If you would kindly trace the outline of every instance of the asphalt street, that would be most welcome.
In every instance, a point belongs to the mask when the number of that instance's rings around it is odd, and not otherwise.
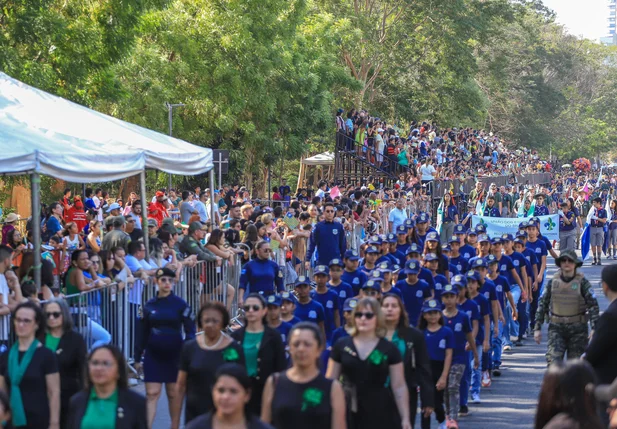
[[[508,429],[531,428],[533,425],[537,400],[546,364],[544,355],[546,351],[546,324],[543,330],[542,344],[538,345],[530,338],[524,341],[524,347],[514,347],[513,351],[503,353],[502,377],[494,377],[492,387],[481,390],[481,404],[469,404],[470,416],[460,418],[459,423],[460,428],[489,429]],[[590,266],[588,261],[581,269],[593,286],[602,311],[608,306],[608,302],[603,295],[599,284],[602,267]],[[167,400],[163,390],[158,406],[156,418],[153,429],[170,429],[170,420],[167,405]],[[548,276],[552,276],[555,271],[554,260],[550,259],[548,263],[549,267]],[[136,389],[145,394],[143,382]],[[617,261],[603,261],[604,265],[616,263]],[[437,427],[437,422],[433,421],[432,427]],[[415,427],[420,428],[418,420]]]

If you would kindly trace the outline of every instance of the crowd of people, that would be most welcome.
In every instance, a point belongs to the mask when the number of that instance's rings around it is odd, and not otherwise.
[[[580,357],[587,346],[587,331],[604,325],[592,290],[576,270],[582,263],[574,252],[587,219],[592,227],[617,231],[617,210],[602,212],[606,205],[617,208],[611,197],[617,176],[607,169],[605,177],[559,170],[542,186],[516,182],[517,175],[553,169],[529,151],[509,151],[497,137],[473,129],[439,131],[435,125],[413,123],[408,138],[399,137],[395,128],[362,112],[351,112],[346,121],[338,112],[338,131],[352,135],[356,145],[345,148],[365,157],[393,143],[415,169],[407,170],[391,190],[368,178],[362,187],[322,182],[315,191],[299,190],[296,194],[282,181],[272,202],[252,198],[246,187],[224,185],[214,191],[158,189],[151,198],[132,192],[127,200],[111,199],[104,190],[87,188],[83,196],[65,190],[62,200],[48,205],[40,225],[24,224],[15,213],[4,218],[0,251],[0,377],[8,399],[0,392],[0,411],[15,428],[153,427],[164,385],[173,429],[180,427],[183,405],[186,428],[374,428],[430,428],[434,418],[440,428],[457,429],[473,404],[481,413],[482,391],[499,382],[503,353],[513,353],[539,338],[543,322],[549,320],[548,364]],[[553,419],[579,419],[568,407],[542,405],[563,400],[549,393],[573,371],[582,373],[579,383],[595,384],[595,367],[603,365],[601,347],[591,342],[592,359],[549,370],[542,392],[536,428],[555,427]],[[447,188],[438,196],[430,185],[433,179],[472,176],[470,171],[516,177],[508,186],[479,182],[467,196]],[[516,230],[489,238],[484,224],[472,224],[473,213],[488,217],[524,217]],[[33,228],[40,228],[43,244],[41,288],[33,284]],[[539,216],[560,215],[560,246],[541,235]],[[121,311],[128,311],[130,348],[107,328],[106,318],[121,319]],[[146,399],[129,388],[135,372],[145,381]],[[599,264],[604,235],[597,233],[591,244],[595,264]],[[236,264],[241,271],[236,285],[220,272]],[[616,283],[608,273],[603,279],[607,296],[617,294]],[[193,299],[178,292],[178,284],[191,280]],[[585,397],[587,407],[600,422],[609,416],[595,414],[596,400]],[[549,255],[555,259],[559,272],[548,279]],[[566,401],[578,400],[579,390],[559,392]],[[617,233],[608,235],[613,256],[617,255]],[[393,154],[384,150],[370,162],[382,163]],[[581,293],[568,294],[574,281],[581,283]],[[120,292],[129,296],[125,306],[116,304]]]

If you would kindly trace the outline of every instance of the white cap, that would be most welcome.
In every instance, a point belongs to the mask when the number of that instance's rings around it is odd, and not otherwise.
[[[379,128],[378,127],[377,132],[383,132],[385,131],[381,128]]]

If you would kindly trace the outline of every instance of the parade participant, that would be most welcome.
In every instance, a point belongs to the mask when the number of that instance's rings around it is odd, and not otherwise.
[[[432,273],[428,268],[424,267],[420,267],[418,278],[427,282],[431,290],[435,290],[435,285]],[[407,259],[406,263],[410,260],[422,260],[422,253],[419,247],[414,243],[412,243],[406,255]],[[404,270],[400,270],[398,276],[398,281],[405,280],[407,276],[404,272]]]
[[[464,259],[465,259],[469,262],[471,258],[476,257],[477,253],[476,244],[477,246],[478,234],[471,228],[467,230],[467,240],[461,242],[460,252]],[[457,236],[462,237],[458,233]]]
[[[443,275],[438,273],[439,259],[435,253],[429,253],[424,256],[424,263],[425,267],[429,269],[433,278],[434,284],[434,298],[440,303],[441,292],[443,288],[448,282],[447,278]]]
[[[353,329],[350,337],[340,339],[333,347],[328,364],[327,377],[334,380],[341,378],[348,395],[346,403],[348,411],[348,428],[353,429],[370,429],[384,425],[395,428],[411,429],[409,403],[409,395],[404,376],[404,370],[401,355],[396,346],[384,338],[387,332],[384,316],[378,301],[372,298],[362,298],[353,311]],[[391,412],[392,393],[398,410],[399,420]],[[391,387],[385,387],[388,376],[391,382]]]
[[[541,221],[539,217],[532,217],[529,221],[529,223],[534,223],[537,225],[538,229],[538,238],[544,242],[546,246],[547,251],[552,257],[556,259],[558,256],[553,247],[551,242],[548,238],[543,235],[542,236],[540,225],[541,225]]]
[[[325,347],[325,342],[320,329],[314,323],[302,322],[293,327],[289,336],[289,352],[292,364],[290,368],[280,373],[273,374],[267,381],[264,391],[261,416],[264,422],[271,423],[277,429],[344,429],[348,427],[346,421],[345,395],[341,386],[333,377],[326,378],[319,369],[317,363],[322,352]]]
[[[226,363],[237,363],[241,365],[245,364],[244,354],[242,346],[222,332],[229,324],[230,318],[225,306],[218,302],[207,302],[201,308],[197,316],[198,328],[204,332],[183,344],[177,381],[177,397],[174,403],[175,410],[173,414],[172,429],[179,429],[182,404],[186,395],[185,418],[185,425],[199,416],[207,413],[213,409],[213,405],[210,387],[213,385],[214,376],[219,368]]]
[[[491,247],[491,242],[489,238],[486,234],[478,234],[477,252],[477,256],[470,259],[470,263],[473,267],[474,260],[486,258],[489,255]]]
[[[41,428],[60,429],[60,407],[61,403],[60,380],[57,361],[53,352],[41,343],[45,338],[46,325],[43,312],[39,306],[29,300],[17,305],[11,317],[16,340],[11,347],[0,356],[0,389],[9,392],[12,412],[12,423],[15,428],[37,429]]]
[[[260,241],[255,248],[257,258],[252,260],[243,266],[238,289],[238,305],[242,305],[244,299],[245,293],[261,293],[267,296],[285,291],[282,272],[278,264],[269,258],[272,251],[269,242],[265,241]]]
[[[593,256],[593,261],[591,265],[601,265],[601,256],[604,239],[604,226],[607,221],[607,212],[602,206],[602,199],[598,197],[593,199],[593,209],[592,207],[593,215],[591,216],[590,229],[591,233],[590,238],[590,249]]]
[[[67,303],[62,299],[52,298],[44,305],[44,311],[46,316],[47,332],[44,345],[56,355],[60,377],[60,428],[65,428],[68,421],[70,398],[84,388],[84,372],[86,368],[87,347],[82,335],[73,330],[73,321]]]
[[[417,244],[419,248],[424,249],[425,239],[428,233],[433,232],[438,233],[434,228],[430,227],[430,219],[427,213],[421,212],[417,217],[415,227],[412,234],[411,242]]]
[[[457,275],[457,281],[453,281],[452,286],[456,287],[458,291],[457,302],[457,307],[467,315],[471,321],[472,331],[472,336],[478,346],[478,334],[480,325],[482,322],[482,316],[478,304],[469,298],[469,293],[467,289],[467,283],[461,275]],[[460,406],[459,415],[463,417],[469,415],[468,402],[469,392],[472,380],[472,376],[473,356],[470,349],[465,352],[467,357],[465,364],[464,372],[460,382]],[[482,360],[482,352],[479,348],[477,352]]]
[[[420,264],[418,260],[412,259],[406,262],[403,272],[406,277],[404,280],[399,280],[395,285],[402,293],[406,311],[409,317],[411,326],[417,326],[422,306],[426,299],[432,298],[433,293],[429,285],[423,280],[419,279],[418,274],[420,270]]]
[[[341,317],[340,306],[340,300],[336,292],[328,288],[327,284],[329,279],[328,274],[329,268],[326,266],[319,265],[314,268],[313,277],[317,288],[311,293],[311,298],[316,302],[320,303],[324,310],[324,325],[326,337],[326,341],[329,345],[330,343],[333,331],[340,326]]]
[[[500,210],[499,212],[499,207],[495,205],[495,197],[491,195],[489,195],[486,200],[486,206],[484,210],[483,216],[488,217],[501,217]]]
[[[327,284],[328,288],[338,294],[340,304],[344,303],[346,299],[355,296],[352,286],[348,283],[344,282],[341,278],[344,272],[345,263],[340,259],[333,259],[329,264],[329,274],[330,278]],[[342,312],[341,314],[341,324],[343,321]]]
[[[492,336],[492,351],[491,355],[492,361],[492,366],[495,372],[498,372],[501,364],[501,355],[506,343],[504,335],[505,325],[505,307],[506,301],[513,305],[513,299],[510,290],[510,284],[507,278],[500,274],[499,265],[500,264],[495,255],[489,255],[486,259],[488,267],[488,271],[487,280],[492,281],[495,287],[495,293],[499,307],[500,312],[498,325],[498,336]],[[490,312],[494,312],[493,307]],[[490,291],[488,295],[490,299]]]
[[[248,406],[248,410],[255,415],[260,414],[262,395],[265,383],[269,376],[286,368],[285,348],[278,331],[264,325],[267,312],[267,303],[263,296],[252,292],[246,299],[243,307],[247,325],[235,331],[231,335],[241,346],[244,352],[246,369],[251,381],[251,396]]]
[[[454,345],[454,334],[450,329],[444,326],[444,320],[443,315],[440,309],[442,304],[438,300],[431,299],[424,303],[422,309],[422,316],[418,328],[423,331],[429,355],[434,395],[434,412],[440,428],[445,427],[446,416],[444,406],[444,393],[447,385],[449,372],[452,361],[452,357]],[[424,413],[421,420],[422,429],[430,429],[430,416]]]
[[[450,253],[449,258],[450,264],[455,266],[459,274],[460,273],[466,273],[469,269],[469,261],[470,257],[466,258],[460,253],[461,243],[458,238],[452,237],[448,242],[450,249]]]
[[[560,202],[559,219],[559,235],[560,241],[559,243],[560,251],[575,250],[576,246],[576,214],[571,209],[569,200],[565,199]],[[617,216],[616,219],[616,223],[614,224],[617,232]],[[616,232],[615,237],[616,245],[617,243],[617,234]]]
[[[299,276],[294,286],[294,287],[297,298],[294,314],[300,321],[306,321],[314,323],[318,325],[322,331],[324,337],[325,339],[325,311],[323,306],[318,302],[312,299],[311,294],[311,285],[310,281],[307,277]]]
[[[539,225],[534,222],[530,222],[526,228],[528,236],[526,243],[526,247],[530,249],[536,255],[537,261],[536,265],[538,273],[532,284],[532,299],[530,303],[530,326],[534,327],[536,319],[536,313],[540,296],[542,293],[543,282],[546,268],[547,250],[546,245],[543,240],[539,239]]]
[[[536,201],[536,205],[533,213],[532,216],[542,216],[549,215],[549,209],[544,204],[546,199],[546,195],[542,193],[539,193],[533,196]]]
[[[397,295],[402,298],[402,292],[398,288],[393,285],[393,270],[397,270],[399,269],[398,265],[393,267],[388,263],[385,262],[380,264],[377,270],[373,272],[373,276],[376,272],[378,274],[378,278],[382,281],[381,286],[381,295],[384,296],[387,294],[393,294]]]
[[[399,266],[403,264],[405,260],[405,254],[397,249],[397,235],[392,233],[391,233],[386,236],[386,240],[388,244],[389,248],[389,253],[388,255],[392,261],[392,265],[399,265]]]
[[[369,245],[365,251],[365,257],[360,269],[368,278],[370,272],[377,268],[376,264],[380,254],[379,248],[373,245]]]
[[[527,274],[526,300],[521,298],[518,303],[517,308],[519,326],[517,340],[515,343],[516,346],[523,346],[522,340],[524,335],[526,337],[529,326],[529,311],[530,303],[533,299],[533,290],[532,286],[534,281],[537,277],[537,258],[534,252],[526,247],[526,232],[523,231],[522,233],[518,233],[513,246],[516,251],[525,257],[525,266]]]
[[[484,359],[483,351],[490,348],[489,342],[490,330],[490,303],[479,291],[480,286],[478,281],[472,277],[467,281],[463,275],[453,283],[463,283],[466,281],[466,287],[470,300],[474,302],[477,306],[479,315],[478,331],[476,336],[476,346],[479,356]],[[482,372],[481,368],[476,368],[471,371],[471,362],[468,364],[471,372],[471,403],[481,403],[480,393],[482,384]]]
[[[441,243],[447,243],[454,233],[455,225],[459,223],[459,215],[458,210],[450,193],[446,193],[443,198],[444,209],[440,239]]]
[[[597,407],[592,388],[597,383],[592,369],[586,361],[576,360],[570,360],[564,363],[559,362],[550,366],[545,375],[540,391],[534,429],[558,429],[571,428],[602,429],[606,427],[601,421],[597,414]]]
[[[343,261],[345,266],[341,279],[344,283],[350,284],[353,290],[353,296],[357,296],[359,294],[361,286],[368,280],[367,274],[359,268],[359,253],[355,250],[346,250]]]
[[[466,343],[471,350],[474,358],[474,368],[478,368],[479,364],[479,359],[475,345],[475,339],[473,338],[471,322],[468,315],[458,309],[457,305],[458,287],[451,285],[446,285],[442,293],[442,300],[444,307],[443,314],[445,326],[452,330],[454,334],[454,343],[452,359],[452,364],[449,371],[445,397],[447,418],[446,423],[446,429],[458,429],[458,423],[457,423],[459,412],[461,378],[462,378],[468,358],[466,351]]]
[[[611,215],[611,219],[608,220],[609,224],[609,234],[608,238],[609,240],[608,253],[607,257],[610,258],[611,256],[611,248],[612,250],[612,257],[614,260],[617,259],[617,200],[612,200],[610,204]]]
[[[146,303],[142,310],[141,325],[142,333],[140,337],[141,343],[137,345],[135,357],[135,368],[139,371],[142,367],[142,355],[143,357],[143,369],[146,392],[148,416],[148,426],[151,427],[155,418],[158,402],[164,383],[167,396],[169,409],[172,421],[180,418],[174,415],[177,409],[174,405],[176,399],[176,382],[178,378],[178,367],[183,341],[183,330],[185,341],[192,340],[195,336],[195,325],[191,313],[191,309],[185,301],[173,293],[173,285],[176,280],[176,273],[169,268],[161,268],[156,271],[157,295]]]
[[[593,291],[593,287],[583,274],[576,271],[583,264],[573,251],[564,251],[555,262],[559,269],[549,281],[540,299],[534,326],[534,340],[539,344],[542,338],[541,327],[545,320],[549,321],[547,350],[546,358],[549,365],[555,361],[563,360],[566,352],[568,359],[577,359],[583,354],[588,343],[588,335],[587,314],[592,332],[599,317],[599,307]]]
[[[242,366],[235,364],[224,364],[217,370],[212,387],[212,395],[214,407],[212,411],[196,418],[186,426],[186,429],[207,429],[226,428],[249,429],[273,429],[271,426],[260,421],[257,415],[245,409],[252,397],[251,380],[246,371]]]
[[[424,335],[421,331],[409,325],[409,321],[401,297],[392,294],[384,296],[381,304],[385,319],[387,329],[386,338],[392,342],[398,349],[402,356],[406,382],[409,393],[410,422],[415,422],[418,405],[418,387],[420,387],[422,416],[430,416],[434,409],[434,387],[432,380],[431,368]],[[395,413],[396,409],[391,411]]]
[[[292,324],[281,319],[281,307],[282,301],[280,295],[271,295],[266,298],[268,312],[267,310],[266,318],[267,326],[278,331],[281,336],[281,339],[284,345],[287,344],[287,339],[289,332],[292,328]]]
[[[88,358],[87,388],[78,393],[71,398],[67,429],[94,428],[118,428],[143,429],[148,428],[146,414],[146,401],[143,396],[128,388],[127,365],[122,353],[114,346],[106,345],[95,349]]]
[[[294,313],[296,306],[297,300],[293,294],[287,291],[285,291],[280,294],[281,298],[281,320],[284,322],[290,323],[292,326],[301,321],[299,318],[294,315]]]
[[[333,203],[326,203],[324,206],[324,220],[316,224],[311,233],[307,250],[305,268],[309,270],[311,260],[316,250],[317,252],[317,265],[327,265],[333,259],[342,257],[346,250],[346,240],[344,228],[341,223],[334,221],[335,211]]]
[[[404,255],[409,247],[408,236],[408,230],[405,224],[398,226],[396,230],[396,236],[397,240],[396,247],[397,251]]]
[[[445,276],[449,281],[449,261],[447,257],[443,255],[441,243],[440,243],[438,234],[436,232],[432,232],[426,235],[424,250],[424,254],[432,253],[436,255],[438,259],[438,264],[437,273]]]
[[[343,310],[344,324],[338,328],[333,332],[332,338],[332,342],[333,346],[340,338],[348,337],[353,327],[352,319],[352,315],[353,309],[357,306],[358,299],[354,298],[348,298],[343,305]]]
[[[381,284],[383,283],[381,279],[372,277],[368,280],[362,288],[360,292],[359,298],[366,298],[370,297],[380,301],[382,296],[381,293]]]

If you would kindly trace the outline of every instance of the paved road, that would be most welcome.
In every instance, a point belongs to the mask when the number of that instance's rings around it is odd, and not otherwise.
[[[546,366],[544,354],[546,350],[546,327],[545,325],[542,344],[536,345],[533,339],[526,339],[524,347],[516,347],[512,353],[503,353],[503,371],[501,377],[493,379],[493,385],[488,389],[483,389],[481,393],[482,404],[470,404],[471,413],[468,417],[460,418],[459,423],[460,428],[489,429],[516,429],[533,427],[537,399],[542,379]],[[606,308],[608,303],[599,286],[601,267],[586,266],[581,269],[593,285],[602,311]],[[153,429],[170,429],[170,420],[164,392],[159,402],[155,424]],[[555,272],[554,262],[551,258],[549,262],[549,277]],[[141,385],[135,388],[143,393],[145,388]],[[603,264],[617,263],[617,261],[607,261]],[[418,422],[415,428],[420,428]],[[435,421],[433,427],[437,426]]]

